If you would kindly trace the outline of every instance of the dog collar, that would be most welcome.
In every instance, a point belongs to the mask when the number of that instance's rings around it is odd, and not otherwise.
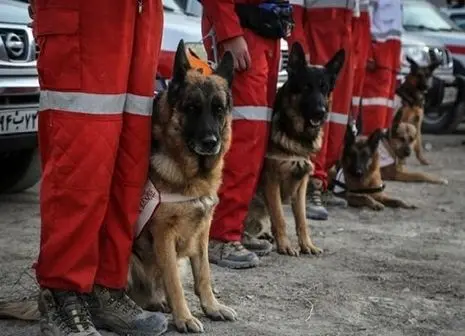
[[[335,179],[333,179],[333,183],[343,189],[344,189],[344,191],[335,193],[336,194],[342,194],[346,192],[356,193],[363,194],[371,194],[378,193],[384,191],[385,187],[385,184],[383,183],[378,187],[369,188],[353,189],[348,189],[346,184]]]
[[[310,161],[308,158],[300,156],[294,156],[296,155],[290,156],[276,154],[272,154],[268,153],[265,155],[265,159],[266,158],[279,161],[304,161],[308,163],[310,163]]]
[[[176,203],[187,202],[197,200],[201,197],[190,196],[186,196],[181,194],[169,193],[163,193],[158,191],[150,180],[149,178],[145,185],[143,195],[140,201],[139,208],[139,216],[135,226],[135,237],[137,238],[140,234],[145,226],[153,215],[157,208],[161,203]]]

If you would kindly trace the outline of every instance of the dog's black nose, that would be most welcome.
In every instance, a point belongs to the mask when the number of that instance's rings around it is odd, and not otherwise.
[[[355,175],[358,177],[362,176],[363,174],[363,170],[359,168],[360,169],[356,169],[355,171]]]
[[[410,147],[404,149],[404,153],[407,157],[408,156],[411,154],[411,150]]]
[[[208,149],[212,149],[217,145],[218,141],[218,137],[212,134],[206,136],[201,140],[201,144],[203,148]]]

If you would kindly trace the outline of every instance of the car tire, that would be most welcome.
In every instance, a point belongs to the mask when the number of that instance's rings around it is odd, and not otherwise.
[[[40,158],[38,149],[29,149],[3,154],[0,157],[0,193],[18,193],[26,190],[37,184],[40,180],[41,175]]]
[[[445,134],[454,132],[457,128],[463,119],[464,114],[465,110],[465,102],[461,102],[453,106],[447,107],[441,107],[445,110],[440,113],[438,117],[431,117],[431,113],[425,112],[422,125],[422,132],[432,134]]]

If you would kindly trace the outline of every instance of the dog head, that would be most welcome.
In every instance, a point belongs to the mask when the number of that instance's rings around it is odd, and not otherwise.
[[[189,62],[183,40],[181,40],[176,51],[172,80],[168,85],[165,108],[161,108],[156,116],[158,124],[165,125],[169,136],[164,142],[168,142],[172,139],[182,139],[191,153],[200,156],[214,156],[220,153],[224,144],[226,134],[230,127],[232,104],[231,88],[234,68],[233,57],[230,52],[226,52],[212,75],[206,76],[201,69],[193,69]]]
[[[298,43],[294,43],[290,51],[287,70],[288,74],[288,81],[284,88],[287,92],[290,107],[289,111],[297,115],[292,117],[300,122],[302,132],[307,132],[314,133],[315,130],[319,130],[327,117],[329,110],[330,98],[340,72],[344,64],[345,58],[345,51],[341,49],[323,66],[312,66],[308,64],[302,46]]]
[[[432,57],[432,61],[430,65],[425,66],[421,66],[411,58],[407,56],[407,60],[410,64],[410,71],[405,80],[414,87],[421,92],[425,92],[432,87],[432,81],[433,73],[437,67],[441,65],[441,61],[435,58],[437,57]]]
[[[349,126],[346,131],[345,144],[342,159],[342,165],[346,174],[350,175],[354,178],[361,179],[373,168],[374,158],[377,154],[378,145],[383,136],[382,130],[378,129],[372,133],[368,138],[364,137],[357,139]]]
[[[413,123],[407,122],[401,122],[402,118],[403,111],[402,107],[396,114],[393,120],[391,128],[389,132],[389,143],[396,156],[401,159],[406,158],[411,155],[412,149],[413,144],[416,138],[417,130]],[[417,115],[413,118],[419,118]],[[418,120],[414,120],[414,122],[418,122]]]

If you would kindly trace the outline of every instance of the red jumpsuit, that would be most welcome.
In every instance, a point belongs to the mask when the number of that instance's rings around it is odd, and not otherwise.
[[[36,269],[38,282],[43,287],[84,292],[90,291],[94,283],[111,288],[125,288],[135,223],[138,216],[140,197],[147,176],[150,138],[150,119],[157,62],[162,37],[163,11],[161,0],[124,1],[104,0],[94,1],[36,0],[34,29],[40,48],[38,68],[41,91],[39,118],[39,141],[43,172],[40,193],[41,227],[40,252]]]
[[[361,107],[361,100],[366,67],[369,51],[371,47],[370,20],[369,13],[369,0],[360,0],[360,11],[358,16],[354,15],[352,22],[352,38],[353,42],[352,46],[354,70],[354,81],[352,99],[352,117],[356,120],[358,117]]]
[[[402,7],[401,0],[379,0],[370,4],[371,29],[372,43],[369,58],[373,60],[375,65],[374,69],[366,72],[363,90],[362,107],[362,131],[364,135],[368,135],[378,128],[389,128],[392,120],[395,92],[397,82],[397,78],[396,74],[400,67],[401,49],[402,13]]]
[[[233,134],[231,147],[225,158],[225,166],[223,172],[223,182],[219,192],[220,202],[216,208],[210,232],[210,237],[215,240],[226,241],[241,241],[243,232],[243,222],[246,216],[249,204],[254,193],[262,165],[267,145],[270,118],[272,106],[276,92],[277,79],[280,54],[280,41],[261,37],[250,30],[241,28],[239,21],[234,8],[235,3],[241,3],[260,4],[261,0],[245,0],[241,1],[227,0],[202,0],[204,10],[202,20],[202,32],[204,37],[214,32],[221,53],[221,42],[239,36],[243,36],[247,43],[252,62],[249,70],[235,73],[232,90],[234,108],[233,113]],[[212,38],[206,38],[204,43],[207,52],[212,56]]]
[[[329,114],[329,120],[324,126],[324,135],[322,148],[314,160],[315,168],[314,177],[322,181],[324,190],[327,186],[327,172],[338,160],[342,150],[348,119],[348,114],[351,106],[354,70],[352,52],[352,21],[354,5],[354,0],[327,0],[323,1],[305,0],[292,0],[294,12],[295,27],[288,41],[289,49],[296,40],[303,45],[306,52],[310,57],[310,63],[323,65],[330,60],[339,49],[344,48],[346,52],[346,60],[344,66],[339,75],[333,95],[332,109]]]

